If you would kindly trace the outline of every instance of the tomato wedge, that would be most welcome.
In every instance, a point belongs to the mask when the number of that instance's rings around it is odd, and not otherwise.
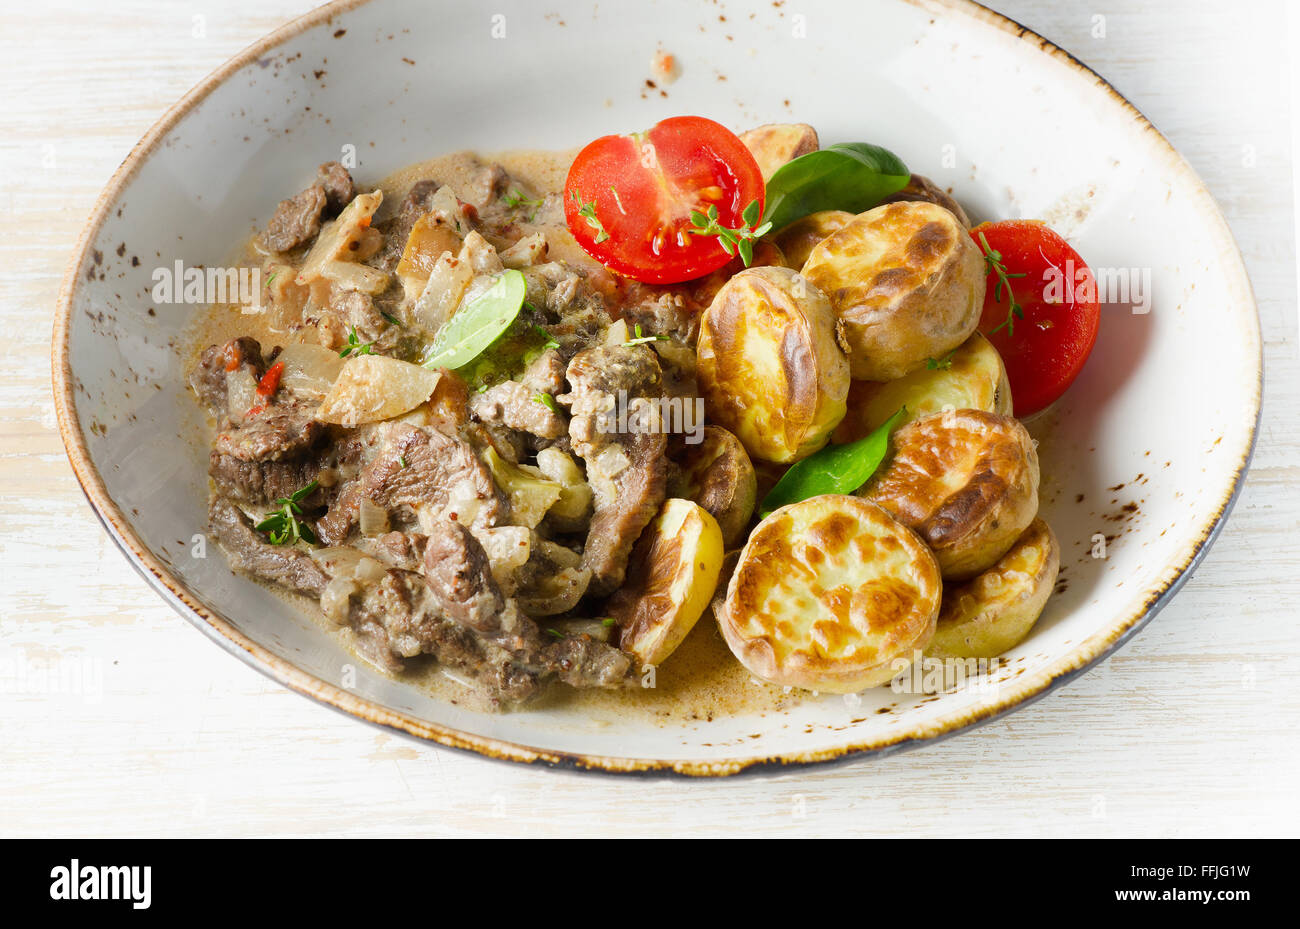
[[[1039,221],[1011,220],[979,225],[970,232],[985,257],[988,272],[986,297],[979,328],[1000,352],[1007,369],[1016,418],[1041,411],[1061,396],[1078,376],[1094,346],[1099,328],[1099,306],[1095,275],[1079,255],[1058,233]]]
[[[762,214],[765,188],[759,166],[740,138],[721,125],[704,117],[684,116],[663,120],[645,133],[606,136],[593,141],[579,152],[569,172],[563,193],[567,226],[583,249],[614,272],[648,283],[676,283],[700,277],[725,265],[732,257],[718,235],[704,232],[691,213],[710,214],[710,208],[716,210],[716,228],[753,230]],[[746,222],[746,207],[753,222]]]

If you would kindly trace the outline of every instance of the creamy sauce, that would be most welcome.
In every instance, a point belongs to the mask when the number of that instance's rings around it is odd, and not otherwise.
[[[558,683],[528,708],[574,709],[590,720],[632,719],[666,725],[683,721],[706,721],[733,715],[778,711],[797,704],[808,695],[757,681],[734,657],[719,633],[712,611],[708,610],[674,653],[642,685],[620,690],[576,689]],[[265,348],[300,340],[267,314],[243,314],[238,305],[213,306],[195,329],[187,354],[186,370],[192,370],[205,346],[242,336],[257,338]],[[467,183],[474,162],[472,153],[458,152],[411,165],[380,182],[385,198],[376,219],[387,219],[417,181],[431,177],[456,189]],[[560,192],[576,150],[564,152],[514,151],[482,157],[498,163],[532,195]],[[406,671],[393,675],[371,666],[376,672],[415,687],[440,700],[475,709],[488,709],[484,698],[465,678],[426,659],[408,660]],[[314,600],[265,584],[353,654],[351,631],[327,620]],[[593,272],[601,268],[583,252],[565,229],[538,226],[547,236],[550,257]],[[249,238],[229,266],[258,268],[262,260]],[[206,457],[211,434],[194,436],[195,452]]]

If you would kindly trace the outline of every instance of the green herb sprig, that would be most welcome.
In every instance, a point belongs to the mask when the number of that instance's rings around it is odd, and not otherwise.
[[[957,348],[954,348],[945,355],[937,359],[932,357],[926,359],[926,368],[929,370],[947,370],[951,368]]]
[[[733,228],[722,226],[719,221],[719,214],[716,205],[710,205],[705,213],[698,210],[691,211],[690,219],[693,229],[689,230],[692,234],[717,237],[721,246],[728,255],[739,254],[745,266],[749,266],[753,259],[753,243],[772,229],[772,222],[765,222],[760,225],[761,207],[758,200],[752,200],[742,212],[743,225]]]
[[[319,541],[310,526],[297,518],[303,513],[299,503],[313,493],[319,485],[318,481],[314,480],[286,498],[279,498],[276,502],[280,508],[269,514],[254,527],[256,531],[265,533],[272,545],[294,544],[301,540],[315,545]]]
[[[535,218],[539,209],[545,202],[544,198],[530,198],[526,196],[516,187],[512,187],[501,199],[509,208],[527,207],[532,209],[527,221],[532,222]]]
[[[589,227],[596,231],[594,243],[599,244],[611,238],[595,212],[596,205],[594,201],[584,201],[576,188],[570,192],[571,199],[579,205],[578,213],[586,222]]]
[[[1001,304],[1004,290],[1009,303],[1006,319],[986,335],[992,336],[1005,327],[1008,332],[1008,336],[1013,338],[1015,320],[1024,318],[1023,308],[1016,300],[1010,283],[1012,279],[1027,277],[1027,273],[1009,273],[999,251],[990,247],[982,230],[978,235],[982,248],[985,265],[985,273],[994,272],[997,277],[994,294],[994,303]]]
[[[558,414],[560,410],[553,396],[548,393],[541,393],[533,396],[532,401],[544,406],[552,412]]]
[[[634,337],[627,339],[623,344],[626,346],[634,346],[659,341],[669,341],[669,336],[660,334],[656,335],[644,335],[641,324],[634,325]]]
[[[355,326],[351,329],[344,347],[339,353],[340,358],[370,354],[374,354],[373,348],[374,342],[362,342],[359,338]]]

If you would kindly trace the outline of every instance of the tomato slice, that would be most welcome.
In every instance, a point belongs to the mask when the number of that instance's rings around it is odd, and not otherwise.
[[[970,232],[984,254],[988,271],[986,297],[979,327],[999,351],[1006,365],[1016,417],[1028,416],[1047,407],[1065,392],[1081,371],[1094,346],[1099,328],[1099,306],[1095,275],[1079,255],[1060,235],[1039,221],[1013,220],[982,224]],[[1002,287],[991,259],[998,256],[1008,278]],[[1011,296],[1021,308],[1019,313],[1012,312]]]
[[[759,166],[740,138],[721,125],[704,117],[684,116],[663,120],[645,133],[606,136],[593,141],[579,152],[569,172],[563,193],[567,225],[582,248],[598,261],[615,272],[648,283],[676,283],[700,277],[725,265],[732,258],[716,235],[700,234],[692,223],[690,214],[716,208],[718,225],[728,229],[753,228],[742,216],[747,206],[757,200],[759,216],[763,208],[765,187]]]

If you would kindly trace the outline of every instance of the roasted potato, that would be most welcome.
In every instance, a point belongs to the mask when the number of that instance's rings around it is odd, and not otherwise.
[[[886,198],[882,203],[917,201],[924,201],[934,203],[952,212],[963,226],[969,229],[971,225],[969,218],[959,203],[950,195],[925,176],[912,174],[908,184],[901,191]]]
[[[954,215],[942,207],[926,202],[903,202],[880,206],[861,214],[814,247],[800,273],[829,297],[843,326],[853,378],[890,382],[924,366],[928,358],[939,358],[965,341],[977,327],[985,297],[985,267],[981,251]]]
[[[394,418],[410,411],[424,403],[433,393],[441,377],[440,372],[383,355],[366,354],[349,357],[334,382],[324,397],[315,417],[322,422],[351,426]]]
[[[838,343],[833,310],[825,295],[788,268],[764,267],[740,271],[719,291],[701,319],[697,351],[697,378],[710,420],[736,434],[752,457],[775,462],[795,461],[821,448],[844,415],[849,382],[848,364]]]
[[[784,254],[787,265],[797,270],[802,268],[813,248],[819,243],[845,226],[854,218],[854,214],[838,210],[827,210],[813,213],[792,222],[773,234],[771,238]]]
[[[1007,652],[1026,637],[1042,611],[1054,588],[1060,565],[1059,545],[1050,527],[1041,519],[1035,519],[1008,551],[993,567],[962,584],[949,586],[944,593],[935,635],[925,652],[925,656],[940,658],[992,658]]]
[[[901,407],[906,407],[906,412],[899,425],[948,409],[977,409],[1005,416],[1012,416],[1012,402],[1005,366],[996,348],[980,332],[975,332],[953,353],[902,378],[890,382],[854,381],[849,389],[848,412],[834,434],[834,442],[843,443],[862,438],[885,422]]]
[[[701,443],[686,445],[678,463],[678,473],[670,491],[674,496],[689,499],[701,506],[717,520],[727,549],[734,547],[742,538],[753,512],[756,501],[757,485],[755,470],[743,446],[735,436],[723,428],[710,425],[704,427]]]
[[[936,558],[914,533],[874,504],[850,495],[823,495],[780,508],[758,525],[742,550],[723,603],[715,612],[722,635],[739,661],[756,676],[771,683],[833,693],[849,693],[886,683],[911,664],[933,635],[942,589]]]
[[[632,554],[625,584],[606,601],[605,611],[616,623],[619,648],[634,655],[644,665],[659,665],[676,649],[708,607],[716,587],[724,556],[722,533],[713,517],[697,503],[672,497],[664,502],[657,517],[640,535]]]
[[[814,128],[806,124],[768,124],[741,133],[739,137],[753,155],[760,168],[764,181],[768,181],[778,168],[797,157],[819,149],[819,138]]]
[[[905,525],[915,530],[934,552],[945,580],[965,580],[987,569],[1000,559],[1034,518],[1038,508],[1039,463],[1033,442],[1025,428],[1013,418],[977,410],[956,410],[921,418],[894,432],[890,440],[891,458],[858,493],[877,503]]]

